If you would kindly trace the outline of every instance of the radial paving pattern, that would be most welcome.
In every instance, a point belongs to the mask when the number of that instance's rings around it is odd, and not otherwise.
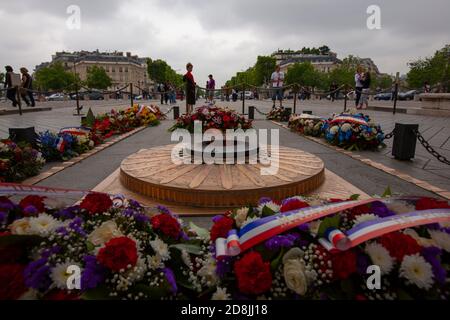
[[[123,185],[130,190],[157,200],[172,202],[182,205],[187,205],[197,207],[227,207],[254,204],[263,196],[279,199],[312,191],[319,187],[325,180],[324,165],[321,159],[309,153],[296,149],[280,147],[279,152],[279,169],[277,175],[261,175],[261,168],[268,167],[261,164],[224,165],[188,164],[174,164],[171,157],[172,152],[179,160],[183,160],[183,154],[180,149],[174,149],[175,145],[166,146],[143,150],[126,158],[121,165],[120,178]],[[262,150],[262,156],[267,153]]]

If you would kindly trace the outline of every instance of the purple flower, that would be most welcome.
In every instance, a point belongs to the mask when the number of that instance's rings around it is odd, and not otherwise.
[[[376,201],[371,204],[371,212],[381,218],[382,218],[395,215],[395,213],[387,208],[387,206],[383,203],[379,201]]]
[[[42,291],[48,290],[51,284],[50,273],[50,267],[46,264],[48,259],[42,258],[32,262],[25,267],[24,274],[25,284],[27,287]]]
[[[38,211],[34,206],[30,205],[25,208],[24,207],[23,213],[24,211],[25,215],[29,216],[33,216],[38,214]]]
[[[11,201],[6,197],[0,197],[0,209],[6,209],[6,211],[9,211],[14,209],[14,203]]]
[[[265,246],[267,250],[273,251],[277,251],[281,249],[282,248],[289,248],[293,246],[294,245],[294,241],[289,237],[287,236],[279,235],[273,237],[265,242]]]
[[[363,275],[363,276],[367,275],[367,269],[370,264],[370,261],[366,254],[359,252],[357,256],[357,270],[358,274]]]
[[[62,249],[61,247],[56,245],[49,248],[43,250],[41,254],[41,257],[45,259],[48,259],[50,256],[54,254],[58,254],[61,250]]]
[[[157,209],[160,213],[172,215],[171,211],[166,207],[161,205],[159,205],[158,204]]]
[[[75,232],[76,233],[84,237],[88,236],[87,235],[82,226],[83,224],[83,220],[79,217],[75,217],[69,224],[69,228]]]
[[[136,214],[134,218],[135,218],[136,221],[142,223],[146,223],[150,222],[150,218],[144,214]]]
[[[58,233],[62,235],[63,236],[65,236],[69,234],[68,230],[64,227],[60,227],[56,229],[56,233]]]
[[[443,285],[445,284],[447,272],[446,271],[442,266],[438,257],[442,254],[442,250],[436,247],[431,246],[433,247],[425,247],[423,248],[421,253],[427,262],[431,264],[434,276],[436,280],[439,284]]]
[[[80,210],[80,207],[78,206],[74,206],[66,208],[65,208],[55,213],[54,216],[57,218],[73,219],[77,214]]]
[[[304,223],[306,224],[303,224],[299,226],[298,227],[299,230],[303,232],[309,232],[310,228],[308,223]]]
[[[167,268],[162,269],[162,271],[165,275],[166,279],[169,284],[171,288],[171,290],[174,295],[176,294],[178,290],[176,281],[175,276],[172,270],[171,269],[166,267]]]
[[[1,212],[0,210],[0,224],[2,224],[6,223],[7,217],[7,216],[6,212]]]
[[[97,261],[95,256],[90,255],[86,255],[84,258],[85,266],[81,276],[81,287],[83,291],[96,288],[99,285],[104,282],[106,275],[107,270],[101,265]]]
[[[221,257],[223,258],[217,260],[216,269],[216,273],[219,278],[223,278],[228,272],[232,272],[231,271],[232,262],[234,259],[235,258],[226,256],[227,257]]]
[[[263,197],[259,199],[258,204],[261,205],[272,201],[272,199],[268,197]]]
[[[223,218],[223,215],[217,215],[212,218],[213,223],[217,223],[219,220]]]
[[[142,208],[142,207],[139,202],[135,201],[137,200],[130,199],[129,202],[130,206],[136,208]]]

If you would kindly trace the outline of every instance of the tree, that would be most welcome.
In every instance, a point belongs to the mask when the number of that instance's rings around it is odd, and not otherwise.
[[[275,68],[276,64],[276,59],[272,57],[268,56],[258,56],[257,61],[254,67],[255,77],[255,85],[260,86],[260,85],[269,83],[272,74]]]
[[[407,81],[409,86],[419,88],[423,86],[424,82],[427,82],[431,85],[436,85],[441,84],[443,89],[448,91],[450,88],[450,45],[446,45],[445,47],[435,52],[434,56],[423,59],[419,59],[409,63],[410,70],[407,75]]]
[[[321,55],[325,55],[329,54],[331,50],[330,49],[327,45],[324,45],[318,48],[318,49]]]
[[[108,76],[106,72],[102,67],[94,66],[87,71],[87,75],[86,82],[87,87],[92,88],[104,90],[111,86],[112,84],[112,79]]]
[[[288,69],[285,80],[287,84],[292,84],[297,83],[303,86],[310,86],[315,87],[321,85],[321,76],[320,72],[316,71],[313,65],[309,62],[305,62],[301,63],[296,63]]]
[[[66,71],[62,64],[63,63],[54,63],[37,71],[35,75],[35,82],[37,87],[42,90],[52,90],[73,89],[74,84],[79,81],[79,77],[73,73]]]
[[[1,72],[0,73],[0,83],[3,83],[5,80],[5,73]]]
[[[149,77],[153,80],[159,83],[164,83],[168,82],[178,87],[182,86],[183,82],[183,76],[175,72],[170,65],[168,65],[166,61],[160,59],[153,61],[150,58],[147,63],[148,73]]]

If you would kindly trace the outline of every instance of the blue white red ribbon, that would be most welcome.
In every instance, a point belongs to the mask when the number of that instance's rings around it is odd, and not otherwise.
[[[65,149],[65,144],[66,144],[63,137],[60,137],[57,141],[56,148],[59,152],[63,153]]]
[[[219,259],[222,256],[235,256],[274,236],[311,221],[319,219],[351,208],[381,200],[373,198],[373,199],[358,200],[333,203],[321,206],[303,208],[259,219],[244,226],[239,232],[232,230],[228,233],[227,238],[220,238],[216,239],[216,255]]]
[[[337,116],[329,123],[332,124],[340,122],[347,122],[362,125],[368,125],[367,121],[361,118],[353,116],[348,116],[342,115],[344,116]]]
[[[85,127],[65,127],[67,128],[62,128],[60,131],[61,134],[67,133],[69,134],[81,136],[84,135],[89,135],[91,130],[89,128]]]

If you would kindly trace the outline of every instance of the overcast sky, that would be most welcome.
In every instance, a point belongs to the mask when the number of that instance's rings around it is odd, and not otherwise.
[[[431,55],[450,41],[450,0],[342,0],[336,1],[312,0],[108,0],[0,0],[1,41],[0,62],[2,66],[10,64],[17,69],[23,65],[32,70],[38,63],[51,60],[51,56],[55,51],[72,50],[130,51],[141,56],[164,59],[176,70],[182,74],[188,61],[194,63],[194,75],[198,84],[206,82],[208,73],[214,74],[219,86],[238,71],[246,69],[255,63],[257,55],[268,55],[279,48],[290,49],[326,44],[342,58],[350,54],[372,58],[382,72],[393,73],[397,71],[404,73],[408,71],[407,62],[417,58]],[[374,4],[381,8],[381,30],[369,30],[366,25],[368,15],[365,9]],[[69,5],[78,5],[81,10],[81,30],[71,30],[65,25],[69,15],[66,11]]]

